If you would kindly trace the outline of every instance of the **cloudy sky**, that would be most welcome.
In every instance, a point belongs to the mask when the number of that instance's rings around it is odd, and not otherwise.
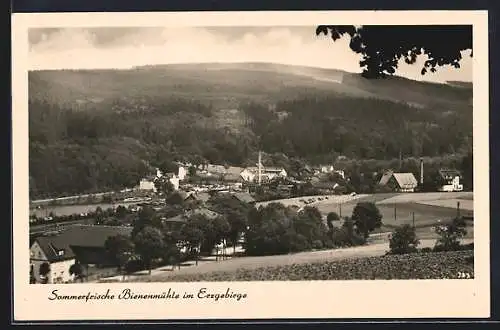
[[[315,26],[309,27],[248,27],[130,28],[102,28],[30,29],[29,34],[30,47],[29,62],[30,70],[54,69],[129,68],[133,66],[178,63],[229,62],[266,62],[340,69],[350,72],[360,72],[358,55],[351,51],[348,45],[349,39],[345,38],[334,43],[328,36],[315,36]],[[469,56],[464,56],[459,70],[444,67],[434,74],[420,75],[421,63],[426,60],[422,56],[417,63],[411,66],[401,63],[397,74],[412,79],[442,82],[449,80],[472,81],[472,61]]]

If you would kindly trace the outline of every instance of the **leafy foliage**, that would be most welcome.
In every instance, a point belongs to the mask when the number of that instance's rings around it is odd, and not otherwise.
[[[105,242],[105,249],[108,254],[113,262],[118,268],[118,269],[122,270],[127,263],[131,258],[133,254],[134,250],[134,245],[132,241],[129,237],[121,235],[117,235],[115,236],[110,236]]]
[[[333,230],[333,222],[336,221],[340,221],[340,218],[338,214],[334,212],[331,212],[327,214],[327,223],[329,230]]]
[[[44,284],[48,283],[50,270],[50,264],[46,262],[45,262],[41,264],[39,268],[39,273],[42,278],[42,283]]]
[[[392,233],[389,244],[391,254],[404,254],[411,253],[417,251],[417,247],[420,243],[418,237],[417,239],[415,228],[407,224],[405,224],[395,229],[397,230]]]
[[[149,226],[156,228],[161,228],[162,226],[160,219],[153,208],[149,206],[143,206],[138,213],[138,216],[134,222],[133,230],[131,234],[133,239],[142,229]]]
[[[464,237],[467,233],[465,220],[462,218],[454,218],[452,222],[447,224],[441,225],[436,227],[436,232],[439,236],[439,237],[434,248],[435,251],[453,251],[459,249],[461,244],[460,239]]]
[[[353,211],[352,218],[355,228],[356,233],[363,235],[366,239],[368,237],[370,232],[377,228],[380,228],[382,224],[382,216],[379,210],[374,203],[370,202],[358,202]]]
[[[239,236],[246,231],[248,220],[248,214],[250,210],[250,206],[247,204],[238,200],[230,195],[224,194],[216,194],[207,202],[212,206],[213,210],[220,214],[224,214],[229,225],[228,236],[232,243],[235,249]]]
[[[153,259],[161,257],[165,248],[166,248],[163,238],[162,232],[158,229],[150,226],[146,226],[136,235],[134,239],[135,249],[136,252],[141,258],[145,264],[149,269],[150,274],[151,272],[151,267]]]
[[[156,190],[159,194],[164,196],[168,196],[174,191],[174,187],[172,183],[166,178],[165,177],[161,177],[161,178],[156,179],[154,183]]]
[[[74,263],[74,264],[70,266],[69,271],[70,275],[73,275],[76,281],[77,280],[83,280],[84,273],[83,272],[83,268],[81,264],[77,262]]]
[[[400,59],[404,59],[406,64],[414,64],[418,56],[425,54],[429,57],[424,63],[421,72],[423,76],[427,71],[436,72],[438,66],[449,65],[459,69],[462,56],[461,52],[468,49],[472,50],[472,25],[454,25],[450,26],[440,25],[430,25],[420,26],[416,25],[400,26],[381,25],[367,26],[346,26],[322,25],[317,27],[316,34],[330,35],[334,42],[347,34],[350,38],[350,48],[355,52],[362,55],[360,65],[363,69],[363,76],[367,78],[375,78],[384,77],[395,73]]]
[[[325,246],[324,242],[327,238],[327,229],[322,220],[321,215],[317,209],[313,207],[307,207],[302,211],[297,213],[293,208],[287,207],[279,203],[271,203],[264,207],[251,210],[249,216],[248,229],[245,234],[246,241],[245,250],[248,255],[269,255],[303,251],[313,247],[318,248],[321,241],[321,247]]]

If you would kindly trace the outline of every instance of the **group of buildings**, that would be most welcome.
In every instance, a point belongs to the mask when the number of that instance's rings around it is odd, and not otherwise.
[[[418,182],[413,173],[406,172],[404,173],[399,173],[392,171],[386,171],[382,176],[379,182],[379,187],[385,187],[392,191],[403,192],[415,192],[418,186],[424,186],[424,163],[422,159],[420,161],[420,182]],[[438,177],[434,183],[437,185],[438,191],[443,192],[454,192],[463,191],[463,185],[461,182],[462,177],[460,172],[454,169],[447,169],[443,168],[438,171]]]
[[[78,225],[65,228],[62,232],[52,235],[36,237],[30,244],[30,271],[32,278],[39,282],[45,278],[50,283],[60,283],[71,282],[75,276],[68,270],[76,261],[87,266],[102,266],[108,263],[104,246],[107,238],[119,234],[130,236],[131,227],[122,226]],[[290,177],[284,168],[263,166],[259,159],[257,166],[244,168],[232,166],[216,165],[209,164],[196,166],[196,176],[212,183],[208,184],[193,184],[187,182],[189,175],[191,164],[178,163],[178,169],[176,173],[163,173],[157,169],[157,174],[140,180],[139,190],[156,192],[155,181],[162,178],[169,180],[185,201],[198,200],[202,206],[195,211],[202,212],[207,216],[216,216],[206,205],[211,196],[209,192],[218,191],[222,193],[228,193],[233,197],[243,202],[251,204],[256,202],[252,195],[241,188],[244,183],[266,183],[279,178],[289,182],[299,182]],[[378,185],[397,192],[414,192],[423,182],[423,163],[421,163],[419,183],[413,173],[386,171],[379,180]],[[439,172],[441,184],[438,190],[443,192],[462,191],[461,175],[458,171],[451,169],[441,169]],[[344,172],[329,165],[325,165],[307,169],[313,174],[311,181],[315,186],[329,190],[336,187],[337,183],[327,183],[317,180],[321,175],[335,173],[345,181],[349,181]],[[183,224],[190,214],[185,213],[174,217],[161,219],[174,228]],[[50,264],[50,270],[48,274],[40,274],[41,265],[45,263]]]
[[[30,277],[36,283],[72,283],[75,279],[75,274],[71,273],[70,269],[76,262],[84,268],[83,273],[87,276],[98,273],[104,270],[111,270],[112,274],[116,269],[105,248],[107,239],[112,236],[121,235],[130,237],[133,226],[78,225],[64,226],[58,232],[52,232],[31,239],[30,246]],[[205,192],[193,192],[189,193],[181,192],[186,202],[195,201],[200,201],[199,207],[188,209],[177,215],[168,217],[163,215],[160,210],[158,214],[165,228],[173,231],[181,229],[182,225],[194,214],[200,214],[210,219],[222,215],[212,210],[208,202],[211,196]],[[233,192],[228,195],[244,203],[252,204],[257,201],[247,192]],[[179,241],[180,252],[185,252],[185,246]],[[43,272],[43,263],[48,273]]]
[[[205,184],[199,184],[192,188],[196,190],[206,190],[210,188],[216,190],[240,189],[246,183],[267,183],[277,179],[285,179],[290,183],[301,183],[294,178],[290,177],[285,169],[281,167],[267,167],[262,165],[259,156],[259,161],[256,166],[244,168],[240,167],[208,164],[196,166],[196,176]],[[391,191],[400,192],[412,192],[416,191],[419,185],[423,185],[424,176],[423,171],[423,162],[421,162],[420,177],[418,181],[413,173],[409,172],[397,172],[390,170],[384,172],[381,177],[378,183],[379,187],[384,187]],[[155,180],[163,177],[168,179],[172,184],[175,190],[179,190],[181,183],[185,181],[188,177],[189,168],[194,165],[181,163],[177,163],[178,167],[177,173],[169,173],[163,174],[158,169],[156,174],[140,180],[139,190],[149,190],[156,193]],[[335,173],[344,180],[349,180],[343,170],[336,169],[333,165],[322,165],[312,168],[308,166],[305,168],[311,176],[311,182],[316,187],[331,190],[336,188],[338,184],[327,182],[322,182],[318,178],[321,174]],[[440,178],[437,190],[444,192],[462,191],[461,175],[459,171],[452,169],[441,169],[438,171]]]
[[[156,174],[143,178],[140,182],[138,188],[139,190],[156,192],[155,180],[167,178],[174,188],[174,190],[179,190],[181,186],[192,188],[196,190],[203,189],[210,187],[213,190],[237,190],[242,188],[246,184],[265,184],[280,179],[289,183],[302,183],[289,175],[284,167],[271,167],[262,165],[260,153],[256,166],[244,167],[209,164],[195,165],[187,163],[175,162],[178,167],[177,173],[163,173],[157,169]],[[314,167],[306,166],[305,170],[310,176],[333,173],[338,174],[342,179],[346,178],[344,171],[337,169],[332,165],[321,165]],[[191,168],[194,168],[198,181],[195,186],[186,183]]]

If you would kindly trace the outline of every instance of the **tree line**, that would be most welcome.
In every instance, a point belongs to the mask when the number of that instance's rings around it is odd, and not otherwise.
[[[211,163],[244,166],[255,164],[259,149],[267,153],[266,165],[277,165],[292,169],[296,161],[307,164],[333,163],[344,157],[356,163],[351,172],[359,174],[355,167],[373,160],[385,162],[397,159],[402,155],[404,159],[424,157],[445,160],[456,155],[462,157],[472,150],[472,110],[468,107],[454,109],[434,108],[415,108],[402,103],[373,99],[350,98],[339,95],[278,102],[274,108],[258,103],[243,103],[239,108],[245,119],[245,131],[221,130],[215,124],[212,106],[193,101],[165,98],[147,98],[147,109],[138,108],[131,100],[122,107],[130,106],[128,111],[98,111],[76,110],[48,100],[31,100],[29,116],[30,134],[29,150],[30,174],[30,197],[39,198],[111,190],[134,186],[154,167],[171,160],[186,160],[196,164]]]

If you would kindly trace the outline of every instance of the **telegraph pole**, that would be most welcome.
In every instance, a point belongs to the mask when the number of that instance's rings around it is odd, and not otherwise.
[[[258,158],[258,183],[260,187],[261,183],[262,169],[261,166],[262,168],[261,161],[261,151],[259,151]]]

